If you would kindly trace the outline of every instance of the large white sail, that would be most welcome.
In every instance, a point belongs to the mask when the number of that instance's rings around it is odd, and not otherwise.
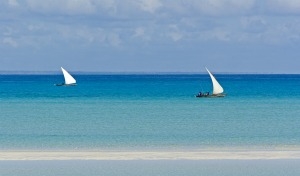
[[[61,66],[61,69],[63,73],[65,81],[66,86],[67,85],[72,84],[76,84],[76,80],[63,68]]]
[[[222,87],[211,73],[207,68],[206,69],[209,74],[212,81],[213,87],[213,93],[214,95],[223,93],[223,91],[224,91]]]

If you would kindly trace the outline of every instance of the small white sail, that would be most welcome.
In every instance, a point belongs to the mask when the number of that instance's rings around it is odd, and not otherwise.
[[[209,74],[212,81],[213,87],[213,95],[224,93],[222,92],[224,91],[222,87],[211,73],[207,68],[206,69]]]
[[[65,81],[65,84],[68,85],[72,84],[76,84],[76,80],[63,68],[61,66],[61,69],[63,73]]]

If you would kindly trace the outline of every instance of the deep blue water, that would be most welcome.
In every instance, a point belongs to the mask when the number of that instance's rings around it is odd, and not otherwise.
[[[194,95],[201,91],[212,91],[209,75],[78,75],[74,74],[79,85],[70,87],[58,87],[53,84],[63,82],[62,75],[0,75],[0,149],[4,150],[17,149],[144,149],[164,149],[177,148],[204,149],[214,147],[256,147],[263,148],[286,147],[300,147],[300,75],[215,75],[227,94],[226,98],[195,98]]]

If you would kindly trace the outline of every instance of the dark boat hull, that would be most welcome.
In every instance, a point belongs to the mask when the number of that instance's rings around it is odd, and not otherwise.
[[[67,84],[61,83],[63,84],[55,84],[55,86],[76,86],[78,84]]]
[[[216,95],[212,94],[214,95],[196,95],[197,98],[220,98],[225,97],[225,94],[214,94]]]

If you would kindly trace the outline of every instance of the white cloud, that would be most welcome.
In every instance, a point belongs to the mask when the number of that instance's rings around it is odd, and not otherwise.
[[[248,32],[264,32],[262,31],[266,30],[267,26],[267,22],[266,21],[263,17],[259,16],[251,16],[249,17],[242,17],[241,22],[241,24],[244,30],[246,30]]]
[[[19,4],[17,0],[8,0],[8,4],[13,7],[19,6]]]
[[[107,41],[111,44],[109,45],[116,46],[114,47],[120,46],[120,45],[122,41],[120,38],[120,36],[116,33],[111,33],[107,35]]]
[[[150,29],[148,27],[147,29],[147,33],[145,27],[138,27],[134,29],[133,30],[134,34],[132,36],[133,38],[140,39],[143,41],[146,41],[147,42],[152,40],[151,35],[151,33],[149,33]]]
[[[182,1],[182,6],[186,6],[187,10],[185,11],[191,11],[191,9],[193,9],[200,13],[207,15],[223,15],[240,14],[244,14],[249,13],[250,10],[254,7],[256,0],[191,0],[188,2],[184,1],[183,3]]]
[[[9,37],[7,37],[2,40],[3,44],[6,44],[13,47],[17,47],[18,45],[18,43],[16,41]]]
[[[179,29],[178,30],[178,26],[173,24],[174,25],[169,25],[169,27],[170,33],[169,31],[167,35],[170,37],[171,37],[172,40],[176,42],[177,41],[181,40],[183,37],[183,36]]]
[[[180,46],[183,52],[196,51],[199,47],[207,48],[210,53],[215,47],[243,45],[255,49],[268,45],[280,45],[286,48],[296,47],[300,42],[300,19],[296,14],[300,13],[300,0],[190,0],[4,0],[0,1],[0,38],[0,48],[14,47],[16,55],[22,50],[27,58],[47,55],[51,59],[54,54],[65,55],[72,53],[78,58],[86,53],[93,57],[100,53],[113,58],[119,56],[122,52],[112,52],[120,49],[132,53],[144,55],[146,50],[154,58],[162,58],[157,51],[176,50]],[[4,49],[2,55],[13,55]],[[173,57],[183,57],[179,54]]]
[[[278,23],[269,27],[268,31],[266,31],[264,36],[264,40],[271,44],[280,44],[292,42],[297,41],[299,41],[300,37],[300,21],[298,20],[292,23],[288,22]]]
[[[95,0],[91,2],[93,3],[91,4],[95,4],[94,5],[98,12],[99,11],[103,13],[106,13],[108,15],[115,14],[117,10],[118,4],[115,0]]]
[[[47,0],[28,0],[24,1],[12,0],[6,0],[12,4],[20,4],[20,8],[28,8],[27,10],[22,9],[22,14],[28,13],[29,15],[20,16],[16,15],[10,15],[21,22],[8,25],[10,29],[17,29],[16,31],[6,30],[3,26],[2,37],[9,37],[18,38],[18,43],[13,46],[21,46],[25,43],[21,40],[22,36],[35,36],[27,39],[33,39],[37,41],[50,42],[57,41],[82,44],[94,44],[109,45],[114,47],[127,44],[134,40],[134,45],[137,42],[151,44],[150,42],[156,43],[164,41],[170,42],[191,41],[196,42],[208,40],[215,41],[245,42],[250,41],[261,41],[267,36],[271,36],[277,38],[275,34],[267,35],[267,31],[272,31],[274,21],[266,19],[270,15],[260,16],[251,11],[265,3],[260,3],[256,0],[174,0],[170,1],[152,0]],[[285,6],[297,9],[298,5],[297,1],[289,0],[285,1],[281,0],[267,0],[268,4],[272,2],[272,7],[281,6],[285,2]],[[288,31],[292,34],[287,39],[298,40],[298,34],[299,28],[292,26],[293,30]],[[62,15],[75,15],[70,18],[63,16],[59,16],[59,20],[56,21],[57,17],[52,18],[55,14]],[[32,11],[50,15],[46,17],[32,13]],[[85,19],[81,18],[82,14],[90,14]],[[282,30],[275,30],[281,37]],[[13,13],[15,8],[10,8]],[[277,23],[283,24],[284,20]],[[10,41],[6,39],[6,45]],[[37,39],[42,37],[42,41]],[[282,36],[279,40],[283,40]]]
[[[253,43],[254,42],[262,44],[262,43],[266,44],[275,45],[284,45],[289,43],[300,42],[300,20],[290,17],[291,18],[286,17],[285,20],[275,20],[271,17],[250,17],[248,18],[243,18],[241,21],[241,25],[244,30],[237,30],[235,34],[235,39],[238,41],[249,43],[249,42]]]
[[[167,16],[175,17],[185,15],[217,16],[236,15],[255,15],[258,11],[266,14],[271,12],[290,13],[300,13],[300,0],[268,0],[264,1],[254,0],[174,0],[170,1],[154,0],[26,0],[22,1],[16,0],[7,0],[7,4],[10,6],[18,6],[23,9],[44,14],[53,14],[80,15],[84,14],[95,15],[93,14],[99,15],[100,14],[105,17],[115,17],[122,18],[126,17],[133,18],[149,17],[156,18],[159,16]],[[146,14],[142,12],[149,12]]]
[[[267,1],[269,8],[275,12],[284,13],[293,13],[300,14],[300,1],[298,0],[267,0]]]
[[[181,33],[175,32],[171,32],[170,34],[169,32],[169,36],[172,38],[173,42],[174,40],[175,42],[180,40],[181,38],[182,40],[183,35]]]
[[[2,36],[9,36],[13,34],[14,31],[15,30],[10,27],[5,27],[2,34],[4,35]]]
[[[70,15],[83,14],[91,14],[95,12],[95,9],[93,5],[90,0],[62,0],[64,1],[58,0],[53,0],[49,1],[47,0],[43,1],[37,0],[27,0],[27,3],[29,7],[32,11],[35,11],[41,13],[57,13]]]
[[[46,30],[47,29],[46,26],[39,24],[29,24],[27,27],[28,30],[33,32],[42,31]]]
[[[53,32],[51,34],[53,38],[59,38],[60,40],[67,41],[72,41],[72,43],[80,43],[80,45],[87,45],[93,43],[105,43],[108,34],[107,33],[104,29],[100,28],[92,28],[85,26],[76,26],[60,25],[56,25],[49,29]]]
[[[231,32],[229,32],[224,29],[216,29],[208,31],[202,33],[201,36],[202,39],[207,40],[211,40],[224,41],[222,42],[226,41],[226,42],[231,40],[230,33]]]
[[[134,37],[140,37],[144,36],[145,32],[144,28],[140,27],[137,28],[133,31],[135,32],[133,36]]]
[[[138,1],[141,9],[148,12],[153,13],[161,7],[162,7],[162,2],[161,4],[160,0],[140,0]]]

